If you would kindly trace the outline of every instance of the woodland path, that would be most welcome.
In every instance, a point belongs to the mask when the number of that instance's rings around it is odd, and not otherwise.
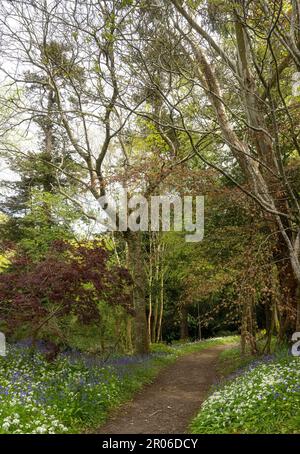
[[[207,394],[210,386],[216,383],[217,377],[216,367],[219,354],[224,350],[233,346],[231,345],[220,345],[180,357],[175,363],[162,370],[151,384],[145,386],[134,396],[133,400],[121,406],[110,418],[107,423],[94,432],[102,434],[182,434],[187,432],[189,423],[198,411]]]

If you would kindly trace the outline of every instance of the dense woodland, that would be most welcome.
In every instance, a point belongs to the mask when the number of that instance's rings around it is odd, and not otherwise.
[[[249,347],[252,353],[270,350],[272,336],[282,343],[300,328],[300,146],[299,142],[300,124],[300,5],[299,0],[188,0],[61,0],[0,1],[1,67],[0,113],[1,145],[1,205],[0,300],[1,328],[10,342],[31,338],[33,346],[40,341],[48,342],[50,359],[66,349],[75,348],[105,355],[111,352],[146,354],[151,344],[240,333],[243,351]],[[203,242],[186,243],[183,231],[129,231],[103,232],[97,201],[98,197],[113,193],[119,184],[131,195],[140,194],[147,198],[158,194],[205,196],[205,228]],[[257,335],[265,337],[262,345],[257,343]]]

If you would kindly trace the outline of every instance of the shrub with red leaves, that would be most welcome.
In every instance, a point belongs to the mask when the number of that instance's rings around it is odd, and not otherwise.
[[[38,337],[40,330],[46,326],[51,320],[70,315],[76,316],[79,322],[87,324],[98,320],[100,316],[98,303],[100,299],[110,304],[123,306],[128,312],[132,311],[131,285],[130,276],[127,270],[112,264],[111,255],[105,248],[97,243],[76,245],[57,240],[42,261],[35,262],[23,251],[17,251],[11,260],[11,266],[4,272],[0,274],[0,317],[7,325],[8,331],[12,333],[21,326],[27,326],[34,340]]]

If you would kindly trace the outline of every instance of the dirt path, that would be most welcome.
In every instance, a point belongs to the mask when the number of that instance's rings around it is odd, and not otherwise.
[[[134,398],[131,402],[124,404],[109,420],[105,425],[98,429],[96,433],[105,434],[177,434],[186,432],[189,423],[200,407],[207,394],[208,389],[216,380],[216,365],[218,357],[221,351],[232,346],[217,346],[181,357],[173,364],[161,371],[153,383],[144,387]]]

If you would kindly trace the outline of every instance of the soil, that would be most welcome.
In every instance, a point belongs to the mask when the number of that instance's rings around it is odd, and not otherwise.
[[[133,400],[121,406],[111,416],[107,423],[99,428],[95,433],[104,434],[182,434],[187,433],[189,424],[200,408],[207,395],[208,390],[217,380],[216,366],[219,354],[231,345],[221,345],[180,357],[175,363],[162,370],[151,384],[145,386],[134,396]]]

